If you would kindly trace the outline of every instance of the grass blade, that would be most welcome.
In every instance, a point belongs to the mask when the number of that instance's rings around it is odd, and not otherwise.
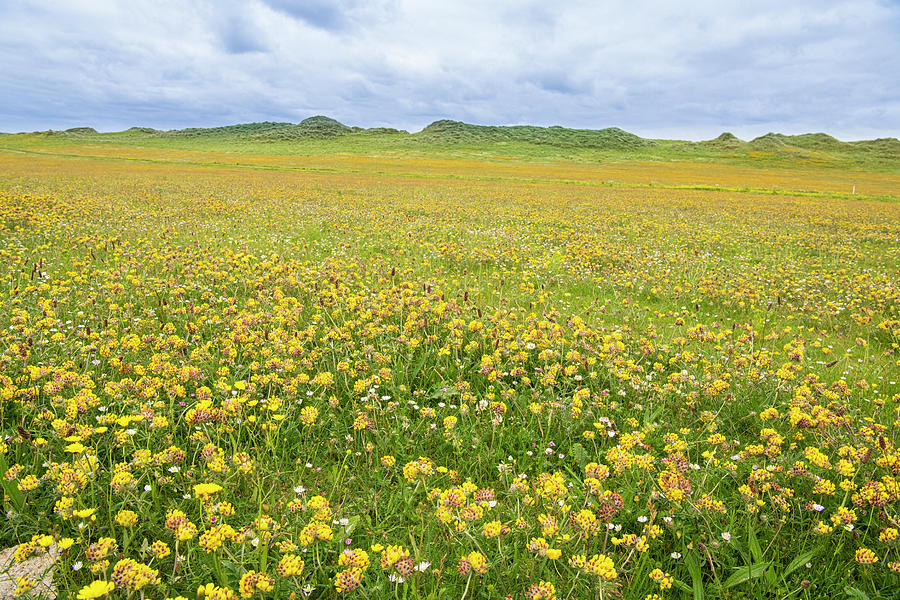
[[[760,577],[770,565],[769,561],[764,563],[757,563],[747,566],[741,567],[724,582],[723,588],[728,589],[745,582],[751,579]]]
[[[759,564],[763,562],[764,558],[764,553],[760,545],[757,537],[755,533],[755,529],[751,526],[749,529],[749,547],[755,564]],[[775,573],[771,571],[766,571],[765,576],[766,580],[769,585],[774,585],[776,582],[776,578]]]
[[[702,575],[696,552],[694,550],[685,553],[685,559],[686,565],[692,580],[693,588],[693,600],[703,600],[704,598]]]

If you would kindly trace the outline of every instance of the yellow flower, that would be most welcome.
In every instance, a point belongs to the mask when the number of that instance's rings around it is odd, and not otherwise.
[[[111,592],[115,587],[113,583],[100,580],[97,580],[81,589],[77,596],[77,600],[91,600],[102,597]]]
[[[197,497],[203,498],[209,496],[222,490],[223,488],[219,484],[213,483],[203,483],[199,484],[194,484],[194,492]]]
[[[304,566],[304,561],[299,556],[292,554],[286,554],[280,561],[277,568],[279,574],[284,577],[294,576],[298,576],[302,574]]]
[[[318,417],[318,410],[314,407],[308,406],[303,408],[300,414],[300,418],[302,423],[307,426],[311,426],[314,425]]]
[[[136,513],[130,510],[122,510],[117,513],[115,520],[118,524],[122,526],[129,527],[136,525],[138,521],[138,517]]]
[[[14,598],[15,597],[23,596],[29,592],[35,587],[36,583],[35,581],[26,576],[19,576],[15,578],[16,583],[16,587],[13,593]]]
[[[657,568],[657,569],[652,570],[648,577],[659,585],[661,591],[671,588],[674,580],[674,578],[668,574]]]
[[[499,521],[492,521],[483,524],[483,533],[486,538],[493,538],[497,537],[501,534],[502,530],[502,523]]]
[[[855,553],[855,559],[857,563],[864,564],[872,564],[877,563],[879,559],[872,550],[865,548],[859,548]]]

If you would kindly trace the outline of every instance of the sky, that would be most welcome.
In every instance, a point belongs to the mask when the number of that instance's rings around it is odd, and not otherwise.
[[[651,138],[708,139],[728,130],[746,140],[772,131],[791,134],[824,131],[844,140],[900,136],[900,0],[693,0],[685,3],[668,0],[509,0],[244,0],[82,0],[50,1],[0,0],[0,131],[13,132],[91,126],[100,131],[115,131],[138,125],[163,129],[214,126],[257,121],[297,122],[319,113],[361,127],[385,126],[417,131],[438,118],[493,125],[527,124],[595,129],[615,126]]]

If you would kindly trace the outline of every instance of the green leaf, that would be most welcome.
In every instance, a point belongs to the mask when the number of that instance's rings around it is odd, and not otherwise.
[[[7,481],[4,479],[0,479],[0,483],[5,491],[9,496],[13,506],[18,512],[23,512],[25,505],[25,500],[24,495],[18,487],[18,480]],[[4,454],[0,453],[0,477],[8,471],[8,466]]]
[[[430,394],[429,398],[437,400],[446,400],[458,394],[457,390],[453,387],[444,387],[433,390]]]
[[[685,553],[685,559],[686,565],[692,580],[693,588],[693,596],[694,600],[704,600],[704,595],[701,568],[695,551],[692,550]]]
[[[579,467],[583,469],[586,465],[588,461],[588,454],[584,447],[579,443],[575,443],[572,447],[572,454],[574,458]]]
[[[749,547],[755,563],[759,564],[763,562],[764,554],[757,537],[754,528],[750,526],[749,531]],[[766,571],[765,576],[766,580],[769,585],[774,585],[776,582],[776,574],[772,571]]]
[[[870,598],[867,594],[860,590],[854,587],[849,586],[845,586],[844,591],[848,597],[857,599],[858,600],[870,600]]]
[[[733,574],[724,582],[723,587],[727,589],[745,582],[751,579],[760,577],[770,565],[772,563],[767,562],[763,563],[756,563],[748,566],[738,567],[735,573]]]
[[[662,412],[665,407],[664,405],[657,408],[651,412],[651,408],[647,407],[644,412],[643,424],[648,425],[656,422],[659,416]]]
[[[757,563],[763,562],[763,553],[760,545],[756,536],[755,531],[751,526],[749,529],[749,546],[753,559]]]
[[[797,557],[787,566],[782,574],[782,578],[785,579],[795,571],[809,562],[814,557],[818,550],[813,550]]]
[[[349,536],[355,528],[356,528],[360,521],[360,515],[356,515],[349,518],[349,522],[346,528],[346,535]]]

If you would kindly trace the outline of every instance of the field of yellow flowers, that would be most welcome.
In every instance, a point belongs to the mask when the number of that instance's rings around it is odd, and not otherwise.
[[[474,165],[426,160],[377,166],[362,158],[336,157],[336,170],[289,171],[263,156],[252,167],[37,155],[0,154],[0,467],[3,489],[0,547],[16,546],[15,560],[58,551],[54,581],[63,598],[448,598],[588,599],[889,597],[900,585],[900,420],[900,203],[826,195],[845,186],[835,174],[812,172],[793,187],[823,194],[753,194],[784,175],[734,168],[725,180],[745,190],[682,189],[698,165],[653,167],[647,183],[669,172],[670,187],[609,185],[609,174],[586,166],[504,164],[480,180]],[[873,190],[888,193],[896,176],[875,176]],[[20,576],[15,594],[27,598],[35,581]],[[640,165],[620,168],[639,178]]]

